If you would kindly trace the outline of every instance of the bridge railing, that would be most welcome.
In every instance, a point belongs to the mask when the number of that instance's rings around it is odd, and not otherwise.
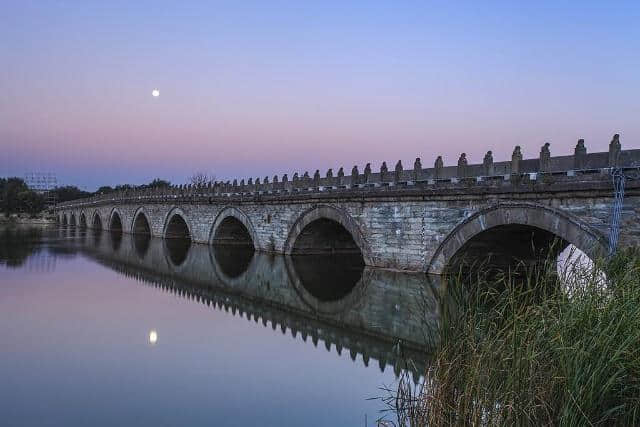
[[[101,202],[136,198],[153,199],[194,198],[207,198],[265,194],[285,194],[334,190],[369,189],[423,185],[441,185],[446,184],[458,186],[488,184],[504,181],[518,182],[536,180],[541,176],[551,175],[582,176],[589,174],[607,172],[612,168],[640,168],[640,149],[622,151],[618,133],[610,141],[608,152],[588,153],[583,139],[577,142],[573,155],[552,157],[549,143],[542,145],[539,157],[534,159],[523,159],[520,146],[515,147],[510,161],[493,162],[493,152],[487,151],[482,164],[468,164],[465,153],[461,153],[456,166],[444,166],[442,157],[438,156],[432,167],[424,168],[420,158],[416,158],[412,169],[404,169],[400,160],[390,169],[385,161],[378,171],[373,171],[368,163],[361,172],[356,164],[347,176],[341,166],[336,173],[330,168],[322,177],[318,169],[311,176],[307,171],[302,174],[294,173],[291,178],[286,174],[278,176],[227,181],[217,181],[203,186],[185,185],[156,188],[133,189],[98,195],[57,205],[58,209]]]

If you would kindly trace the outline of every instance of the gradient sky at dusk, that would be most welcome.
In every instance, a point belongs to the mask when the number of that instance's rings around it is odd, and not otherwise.
[[[552,154],[569,154],[578,138],[585,138],[589,151],[605,151],[613,133],[620,133],[623,148],[640,148],[640,2],[512,2],[348,2],[338,1],[298,2],[266,1],[203,2],[197,5],[173,1],[3,1],[0,19],[0,175],[21,175],[31,171],[55,171],[60,182],[93,190],[101,184],[144,183],[158,176],[181,184],[194,171],[214,172],[218,178],[244,178],[345,167],[371,162],[374,169],[385,159],[391,168],[399,158],[409,168],[417,155],[430,167],[437,155],[443,155],[447,164],[454,164],[464,150],[472,162],[479,162],[486,151],[492,148],[496,161],[509,158],[514,145],[521,144],[526,157],[536,157],[543,142],[551,142]],[[160,98],[151,97],[153,87],[160,89]]]

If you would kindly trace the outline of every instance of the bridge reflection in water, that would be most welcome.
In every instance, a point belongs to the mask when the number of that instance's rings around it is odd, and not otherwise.
[[[161,239],[142,234],[131,235],[108,232],[98,233],[91,231],[76,234],[77,249],[101,264],[144,283],[215,308],[231,312],[290,334],[306,342],[309,337],[316,347],[321,340],[328,351],[334,349],[339,354],[347,350],[354,361],[359,354],[367,366],[374,358],[383,372],[390,365],[397,376],[408,364],[415,380],[423,373],[430,342],[439,323],[438,283],[419,273],[404,273],[367,267],[355,254],[286,256],[256,252],[248,246],[195,244],[187,239]]]

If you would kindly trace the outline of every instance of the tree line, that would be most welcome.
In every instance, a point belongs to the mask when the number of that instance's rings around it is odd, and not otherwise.
[[[30,189],[23,179],[18,177],[10,177],[8,178],[0,178],[0,213],[7,215],[18,213],[27,213],[33,215],[43,211],[47,206],[45,195]],[[107,194],[120,191],[136,189],[148,189],[167,188],[171,186],[170,181],[157,178],[146,184],[138,185],[125,184],[114,186],[102,186],[94,192],[89,192],[72,185],[56,187],[48,192],[50,197],[58,203],[80,199],[102,194]],[[216,176],[202,172],[197,172],[188,178],[188,182],[194,185],[206,185],[214,182]]]
[[[34,215],[42,211],[47,207],[45,195],[35,191],[29,187],[22,178],[16,177],[0,178],[0,212],[8,216],[15,213],[26,213]],[[57,187],[49,191],[51,198],[59,203],[89,197],[100,194],[107,194],[113,192],[130,189],[159,188],[165,188],[171,185],[169,181],[157,178],[147,184],[139,185],[134,185],[126,184],[113,187],[109,186],[103,186],[94,192],[85,191],[75,186],[70,185]]]

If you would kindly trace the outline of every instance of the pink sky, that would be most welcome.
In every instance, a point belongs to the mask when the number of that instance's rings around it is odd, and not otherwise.
[[[429,166],[438,154],[453,165],[463,150],[472,162],[480,162],[486,150],[493,150],[496,161],[509,158],[514,145],[522,145],[525,157],[536,157],[543,142],[552,142],[552,155],[571,153],[578,138],[585,138],[589,151],[605,151],[613,133],[621,133],[623,148],[638,148],[640,99],[637,71],[640,67],[640,31],[634,23],[640,9],[632,3],[607,8],[586,4],[579,9],[545,4],[528,10],[503,3],[480,9],[473,5],[398,5],[340,6],[336,4],[275,9],[195,6],[188,10],[169,4],[150,9],[143,6],[40,6],[17,2],[7,8],[13,24],[0,30],[0,37],[10,42],[0,47],[0,54],[9,61],[0,73],[0,144],[3,152],[0,175],[21,175],[31,171],[56,171],[62,184],[75,184],[91,190],[102,184],[143,183],[159,176],[181,184],[195,171],[210,172],[222,179],[243,178],[344,167],[402,160],[407,168],[418,155]],[[157,86],[162,95],[153,99],[150,91]]]

